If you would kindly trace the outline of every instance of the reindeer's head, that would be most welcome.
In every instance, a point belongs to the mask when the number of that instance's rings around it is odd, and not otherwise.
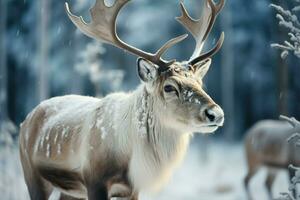
[[[148,93],[156,97],[156,101],[161,102],[156,105],[161,107],[157,108],[162,111],[162,120],[167,119],[164,121],[170,125],[170,126],[192,131],[206,133],[215,131],[218,127],[223,125],[224,118],[224,114],[222,110],[210,97],[204,90],[202,86],[202,79],[208,71],[211,63],[211,58],[204,61],[200,61],[194,65],[191,65],[185,62],[176,62],[169,66],[166,71],[160,72],[158,66],[141,58],[138,61],[138,72],[141,79],[145,84]]]
[[[170,123],[178,124],[186,129],[187,127],[193,131],[206,132],[212,132],[222,125],[224,120],[224,114],[222,110],[209,96],[202,88],[202,79],[209,69],[211,62],[211,57],[221,48],[224,38],[224,33],[222,33],[216,45],[209,51],[205,53],[201,53],[204,44],[212,28],[218,14],[224,5],[224,0],[220,0],[219,4],[215,4],[212,0],[205,0],[205,3],[201,18],[197,20],[192,19],[187,12],[182,2],[181,3],[182,16],[177,19],[193,36],[196,41],[196,46],[193,55],[188,61],[176,62],[175,60],[167,61],[161,58],[165,51],[174,45],[186,38],[187,34],[171,39],[166,43],[154,54],[143,51],[127,44],[120,39],[116,32],[116,20],[119,12],[124,5],[131,0],[116,0],[113,6],[109,7],[105,5],[104,0],[97,0],[95,5],[91,10],[91,15],[92,21],[88,24],[83,21],[83,19],[72,14],[66,3],[66,8],[68,15],[72,21],[82,32],[91,37],[125,50],[140,57],[138,60],[138,73],[142,81],[145,83],[147,91],[158,98],[167,108],[165,114]]]

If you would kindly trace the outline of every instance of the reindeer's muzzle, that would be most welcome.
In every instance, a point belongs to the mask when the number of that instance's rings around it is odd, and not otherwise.
[[[213,106],[209,106],[204,109],[202,115],[205,120],[209,125],[210,126],[222,126],[224,122],[224,113],[220,106],[216,105],[211,105]]]

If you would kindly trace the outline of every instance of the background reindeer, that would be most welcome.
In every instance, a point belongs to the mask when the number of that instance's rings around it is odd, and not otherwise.
[[[248,173],[245,178],[244,182],[248,197],[251,199],[251,195],[249,191],[249,182],[250,180],[260,168],[264,166],[268,168],[266,181],[265,184],[270,197],[271,199],[271,189],[277,173],[277,169],[289,169],[289,175],[291,180],[294,175],[295,170],[288,166],[291,165],[300,166],[300,155],[299,153],[300,147],[292,144],[288,143],[288,141],[295,133],[300,132],[300,123],[294,118],[288,118],[284,116],[279,117],[285,121],[273,120],[264,120],[257,123],[247,132],[245,140],[245,147],[248,169]]]
[[[209,96],[202,88],[202,79],[207,72],[211,63],[211,58],[220,48],[224,39],[223,33],[213,49],[205,53],[201,53],[203,45],[211,30],[218,14],[224,5],[223,0],[216,4],[211,0],[206,0],[201,18],[196,21],[189,16],[183,4],[181,3],[182,16],[176,19],[195,37],[196,47],[192,56],[188,61],[178,62],[174,60],[168,61],[161,58],[164,52],[172,46],[184,39],[187,35],[180,36],[169,41],[154,54],[145,52],[127,44],[120,40],[116,32],[116,21],[119,11],[130,0],[117,0],[112,7],[107,7],[102,0],[97,0],[95,5],[91,10],[92,21],[88,24],[80,17],[73,15],[66,4],[67,13],[75,25],[84,33],[89,36],[120,48],[140,57],[137,62],[138,68],[138,74],[143,83],[134,91],[130,93],[114,93],[102,99],[72,95],[53,98],[43,102],[32,111],[21,126],[20,139],[20,150],[21,160],[28,189],[32,200],[38,200],[47,199],[54,188],[58,188],[63,194],[60,199],[88,198],[90,200],[107,199],[113,197],[125,197],[137,200],[139,192],[144,190],[153,191],[158,190],[167,181],[173,170],[181,161],[186,150],[191,134],[196,131],[210,133],[223,125],[224,117],[223,111]]]

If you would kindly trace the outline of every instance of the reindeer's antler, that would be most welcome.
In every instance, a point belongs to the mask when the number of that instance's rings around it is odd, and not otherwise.
[[[182,14],[182,16],[176,18],[193,36],[196,41],[196,46],[192,56],[189,61],[192,65],[211,56],[217,52],[221,47],[224,40],[224,34],[223,31],[215,47],[206,53],[201,54],[204,43],[208,36],[213,26],[217,16],[221,10],[224,6],[225,2],[226,1],[222,0],[217,4],[214,3],[213,0],[205,0],[205,2],[201,18],[197,20],[191,18],[182,2],[180,3]]]
[[[113,6],[109,7],[105,6],[104,0],[96,0],[95,4],[90,10],[91,15],[91,19],[92,19],[90,23],[86,23],[81,16],[79,17],[72,14],[67,3],[65,5],[66,11],[69,17],[76,26],[85,34],[90,37],[100,40],[104,42],[125,50],[133,54],[144,58],[162,67],[166,67],[174,62],[175,60],[170,61],[166,61],[161,58],[162,54],[169,48],[185,39],[187,36],[187,34],[174,38],[165,43],[157,52],[153,54],[143,51],[132,46],[122,41],[118,36],[116,32],[116,20],[121,8],[131,0],[116,0]]]

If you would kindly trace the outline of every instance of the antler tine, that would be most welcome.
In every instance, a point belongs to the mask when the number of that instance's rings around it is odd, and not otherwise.
[[[217,16],[221,10],[224,6],[225,2],[224,0],[219,0],[221,1],[217,4],[214,3],[213,0],[205,0],[205,3],[203,9],[202,15],[200,19],[196,20],[191,17],[187,11],[182,1],[180,4],[182,14],[181,16],[176,18],[193,36],[196,41],[196,46],[192,56],[191,55],[190,62],[199,56],[202,50],[203,46],[203,45],[209,34],[213,26]],[[209,55],[211,54],[205,53],[205,55]],[[204,53],[201,57],[203,58]],[[214,50],[216,50],[215,47]]]
[[[92,19],[90,23],[86,23],[81,16],[79,17],[71,13],[69,7],[67,3],[65,5],[66,11],[68,15],[71,20],[82,32],[88,36],[117,47],[125,50],[132,54],[142,57],[162,67],[168,66],[174,62],[174,60],[170,61],[166,61],[161,58],[162,54],[168,49],[179,42],[186,38],[186,35],[182,35],[176,38],[174,38],[165,43],[155,54],[149,53],[132,46],[122,41],[118,36],[116,29],[116,20],[119,13],[123,6],[131,0],[116,0],[113,6],[109,7],[105,6],[104,0],[96,0],[95,4],[90,10],[91,15],[91,19]]]
[[[190,61],[191,66],[192,65],[196,65],[195,64],[202,60],[206,60],[204,59],[211,57],[220,50],[224,41],[225,36],[224,32],[222,32],[220,37],[218,41],[214,47],[209,51],[203,54],[202,54],[194,59]]]
[[[187,38],[188,34],[184,34],[184,35],[179,36],[170,40],[163,45],[155,54],[156,59],[160,59],[161,57],[166,51],[167,50],[174,45],[182,41]],[[169,65],[174,62],[176,61],[174,60],[172,60],[168,62],[167,65]]]

